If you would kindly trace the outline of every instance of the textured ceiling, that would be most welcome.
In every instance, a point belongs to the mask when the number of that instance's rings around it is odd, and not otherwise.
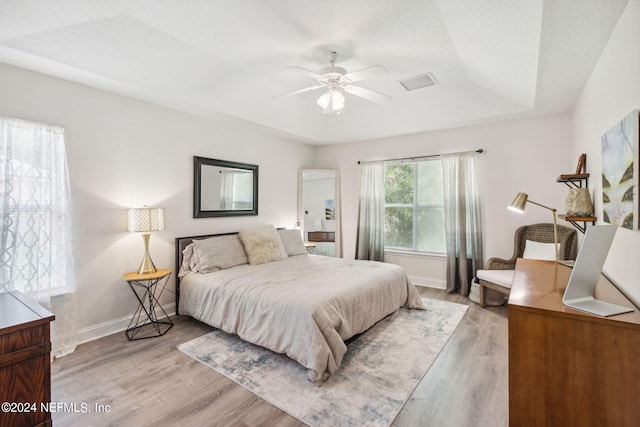
[[[592,71],[628,0],[225,0],[48,0],[0,0],[0,61],[208,117],[230,117],[250,122],[307,143],[321,144],[378,138],[454,127],[510,117],[570,110]],[[328,54],[333,50],[339,53],[336,65],[352,71],[375,65],[385,66],[389,74],[357,83],[362,86],[392,96],[391,103],[377,104],[346,94],[345,108],[338,114],[324,114],[315,101],[322,93],[322,89],[272,100],[277,95],[315,84],[315,79],[285,67],[298,66],[317,71],[328,65]],[[440,84],[408,92],[398,81],[430,72]]]

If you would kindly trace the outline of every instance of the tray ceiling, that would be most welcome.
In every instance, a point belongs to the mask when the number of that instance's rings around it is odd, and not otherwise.
[[[242,0],[236,1],[170,0],[62,0],[39,2],[20,0],[0,0],[0,61],[195,114],[247,122],[306,143],[323,144],[372,139],[455,127],[518,116],[570,111],[592,71],[628,0],[346,0]],[[390,104],[377,104],[346,94],[345,108],[338,114],[323,114],[316,101],[322,90],[271,100],[276,95],[310,86],[316,81],[285,67],[298,66],[317,71],[327,65],[329,52],[338,51],[337,65],[350,71],[381,64],[390,74],[357,83],[362,86],[392,96]],[[408,92],[399,81],[430,73],[439,84]]]

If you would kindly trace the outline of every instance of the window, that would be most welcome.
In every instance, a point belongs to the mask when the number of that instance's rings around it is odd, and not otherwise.
[[[73,280],[70,238],[70,214],[69,185],[64,146],[64,130],[59,127],[0,117],[0,219],[2,226],[0,237],[0,289],[5,290],[17,289],[30,294],[54,295],[73,291]]]
[[[385,249],[395,249],[419,252],[446,253],[446,247],[444,227],[443,185],[442,162],[438,159],[421,161],[385,164]]]

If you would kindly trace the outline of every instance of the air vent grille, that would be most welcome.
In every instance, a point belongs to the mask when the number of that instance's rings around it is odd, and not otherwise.
[[[408,91],[412,91],[418,89],[435,85],[439,84],[438,83],[434,76],[430,73],[424,74],[405,79],[400,81],[400,84]]]

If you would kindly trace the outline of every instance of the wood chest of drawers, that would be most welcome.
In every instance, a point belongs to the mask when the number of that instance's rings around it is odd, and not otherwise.
[[[0,294],[0,404],[4,405],[0,413],[0,427],[39,426],[52,426],[50,413],[41,404],[51,402],[50,347],[50,322],[54,320],[54,315],[20,292],[12,291]]]
[[[640,312],[635,308],[633,312],[607,317],[601,317],[564,306],[562,298],[571,272],[570,268],[553,262],[518,259],[508,306],[509,360],[509,423],[510,427],[563,426],[597,427],[601,426],[634,427],[639,426],[640,366],[637,355],[640,344]],[[594,293],[597,299],[633,308],[633,304],[602,275]]]
[[[309,232],[308,233],[308,239],[306,239],[310,242],[334,242],[335,240],[335,232],[323,231],[311,231]]]

